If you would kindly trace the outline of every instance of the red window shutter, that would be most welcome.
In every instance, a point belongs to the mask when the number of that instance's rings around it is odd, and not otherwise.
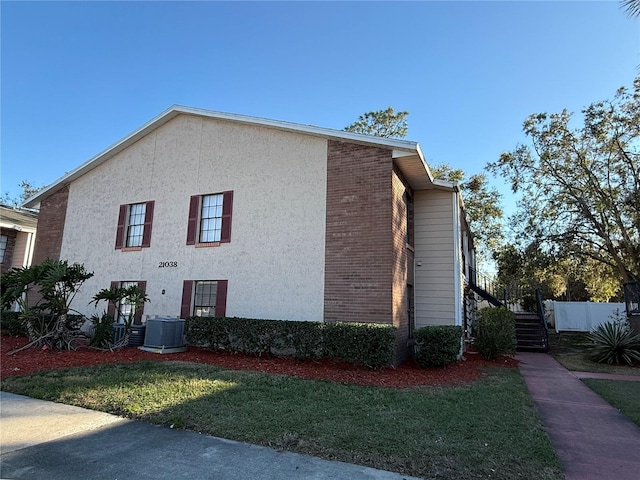
[[[142,322],[142,317],[144,310],[144,303],[140,306],[139,310],[135,311],[133,324],[140,325]],[[147,282],[145,281],[139,281],[138,284],[138,288],[139,288],[144,292],[146,292],[146,286]]]
[[[196,242],[197,228],[200,200],[200,196],[191,196],[190,201],[188,223],[187,238],[186,245],[194,245]]]
[[[229,243],[231,234],[232,213],[233,195],[233,191],[227,191],[223,193],[223,206],[222,215],[221,236],[220,243]]]
[[[184,280],[183,283],[183,288],[181,305],[180,318],[185,319],[191,315],[191,304],[193,285],[193,280]]]
[[[150,247],[151,234],[152,228],[152,224],[154,209],[154,201],[150,201],[146,203],[145,211],[145,215],[143,235],[141,247]]]
[[[107,315],[111,316],[115,322],[116,320],[117,322],[116,313],[116,307],[113,303],[109,302],[108,301],[107,311]],[[110,284],[110,289],[115,289],[119,287],[120,283],[120,282],[116,281],[112,281]]]
[[[228,280],[218,280],[217,283],[216,299],[215,312],[215,317],[226,317],[226,304],[227,294]]]
[[[123,246],[124,238],[125,226],[127,211],[127,205],[120,205],[119,210],[119,214],[117,228],[116,238],[115,245],[115,249],[121,249]]]

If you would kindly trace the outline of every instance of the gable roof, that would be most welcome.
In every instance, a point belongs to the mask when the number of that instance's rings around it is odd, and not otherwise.
[[[392,149],[394,161],[409,183],[416,190],[420,189],[437,188],[452,189],[456,188],[455,184],[433,178],[418,143],[400,139],[385,138],[359,134],[309,125],[305,125],[282,121],[182,106],[174,105],[117,142],[40,191],[25,202],[25,207],[36,208],[40,202],[79,177],[108,160],[154,130],[180,115],[192,115],[294,132],[342,141],[387,148]]]

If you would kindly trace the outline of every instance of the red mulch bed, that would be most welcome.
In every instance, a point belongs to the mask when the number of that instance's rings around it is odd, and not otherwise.
[[[217,352],[202,348],[190,347],[187,352],[170,354],[158,354],[144,351],[131,347],[113,352],[106,352],[83,348],[73,351],[55,351],[30,348],[12,355],[7,353],[29,343],[26,337],[1,336],[0,378],[30,374],[38,371],[108,363],[122,363],[146,360],[161,361],[181,361],[211,364],[229,369],[248,370],[287,375],[308,379],[328,380],[337,382],[398,388],[406,388],[435,385],[459,385],[471,382],[485,375],[481,367],[494,366],[513,368],[517,366],[517,361],[510,357],[503,357],[490,362],[475,353],[467,353],[463,360],[439,369],[420,369],[414,361],[409,361],[396,368],[387,368],[375,371],[351,364],[323,359],[318,361],[300,361],[288,358],[260,358],[248,355]]]

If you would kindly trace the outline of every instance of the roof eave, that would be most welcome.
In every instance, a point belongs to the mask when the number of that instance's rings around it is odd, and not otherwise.
[[[328,138],[365,144],[382,146],[406,152],[419,152],[419,145],[415,142],[398,139],[394,139],[370,136],[309,125],[304,125],[280,121],[229,113],[219,112],[189,107],[174,105],[149,121],[131,133],[102,151],[26,200],[23,206],[29,208],[38,208],[41,201],[82,175],[106,161],[155,129],[181,114],[194,115],[267,127],[283,130],[292,131]]]

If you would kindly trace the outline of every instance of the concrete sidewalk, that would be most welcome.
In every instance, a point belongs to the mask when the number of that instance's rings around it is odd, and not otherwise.
[[[590,372],[570,371],[570,373],[579,379],[600,379],[609,380],[632,381],[640,381],[640,375],[613,374],[601,373]]]
[[[640,478],[640,428],[592,391],[575,376],[549,355],[541,353],[518,353],[517,358],[520,362],[520,369],[528,389],[537,407],[539,415],[556,453],[563,467],[567,480],[600,480],[604,479],[633,480]]]
[[[271,480],[306,479],[399,480],[416,478],[346,463],[329,461],[313,457],[222,439],[187,431],[172,429],[124,419],[108,414],[7,393],[0,391],[0,478],[7,479],[85,480],[90,479],[162,479]]]

